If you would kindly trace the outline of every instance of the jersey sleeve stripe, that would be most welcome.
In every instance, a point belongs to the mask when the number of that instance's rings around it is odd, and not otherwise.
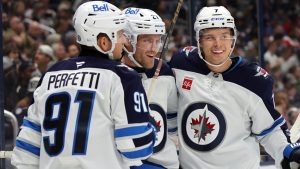
[[[177,112],[175,113],[167,113],[167,119],[172,119],[177,117]]]
[[[176,132],[178,130],[177,126],[176,128],[169,128],[168,131],[170,133]]]
[[[20,140],[16,140],[16,146],[24,150],[33,154],[37,156],[40,156],[40,148],[39,148],[35,146]]]
[[[152,138],[153,134],[151,131],[150,133],[143,137],[135,138],[134,137],[133,141],[136,147],[139,147],[149,143],[149,142],[153,141],[153,136]]]
[[[129,159],[136,159],[140,158],[144,159],[151,155],[153,151],[153,143],[150,144],[146,147],[142,149],[134,151],[126,152],[122,151],[124,152],[121,152],[122,155]]]
[[[151,155],[153,151],[153,147],[155,143],[155,134],[153,130],[154,130],[151,124],[149,122],[147,125],[139,126],[135,126],[119,129],[116,131],[120,133],[114,134],[117,136],[116,139],[117,148],[122,155],[127,158],[132,160],[133,159],[144,159]],[[121,133],[119,132],[122,131]]]
[[[150,132],[145,136],[134,139],[127,137],[119,139],[116,139],[116,141],[117,149],[122,151],[123,150],[130,151],[128,150],[134,151],[132,150],[142,149],[143,147],[153,143],[155,141],[154,139],[153,132]]]
[[[41,126],[30,121],[26,119],[24,119],[23,122],[22,126],[30,128],[38,132],[41,132]]]
[[[124,137],[131,137],[136,135],[140,135],[145,133],[149,131],[149,130],[153,130],[152,129],[150,122],[149,124],[140,126],[134,126],[123,128],[115,129],[115,133],[114,134],[115,138]]]
[[[276,126],[282,126],[280,125],[284,124],[285,120],[284,120],[283,116],[279,116],[281,117],[277,119],[270,128],[263,130],[261,133],[257,134],[254,135],[258,136],[263,136],[269,133],[274,130],[274,128],[278,127]]]

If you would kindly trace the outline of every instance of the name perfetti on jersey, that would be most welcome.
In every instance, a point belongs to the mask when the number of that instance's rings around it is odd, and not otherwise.
[[[64,73],[52,75],[49,76],[48,85],[47,89],[49,90],[54,89],[61,88],[67,86],[79,86],[87,88],[96,89],[98,89],[99,80],[100,76],[100,73],[90,72],[78,72],[74,73]]]

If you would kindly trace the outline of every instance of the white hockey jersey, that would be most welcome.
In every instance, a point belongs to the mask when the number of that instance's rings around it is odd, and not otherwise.
[[[109,60],[106,55],[91,51],[85,55],[83,52],[81,57],[60,62],[55,65],[45,74],[40,82],[39,86],[34,93],[34,101],[28,110],[28,116],[24,119],[21,132],[17,138],[16,145],[13,152],[12,159],[12,164],[19,168],[42,169],[127,169],[131,165],[141,165],[143,160],[149,157],[153,151],[155,133],[152,126],[149,122],[149,110],[146,95],[139,76],[135,71],[120,63],[115,61]]]
[[[145,163],[149,162],[153,165],[155,165],[169,169],[179,169],[179,162],[176,147],[174,143],[169,136],[177,133],[177,91],[174,78],[173,73],[169,66],[164,62],[163,63],[158,77],[156,80],[155,85],[150,98],[148,98],[149,104],[150,110],[151,108],[150,114],[152,118],[152,124],[155,124],[156,132],[156,140],[154,148],[153,155],[150,156]],[[156,59],[153,69],[149,69],[145,71],[144,69],[136,69],[140,74],[145,89],[148,93],[150,86],[153,82],[153,77],[158,63],[158,59]],[[146,96],[150,97],[149,92]]]
[[[241,57],[232,58],[234,64],[225,72],[220,74],[216,74],[210,71],[203,60],[201,60],[196,47],[186,47],[177,54],[173,55],[170,65],[175,74],[176,84],[179,94],[178,113],[179,157],[183,169],[259,169],[260,153],[258,142],[262,144],[266,150],[276,161],[277,167],[283,158],[283,149],[288,143],[285,134],[286,126],[284,118],[274,109],[273,95],[272,90],[273,80],[264,69],[260,68],[257,64],[250,63]]]

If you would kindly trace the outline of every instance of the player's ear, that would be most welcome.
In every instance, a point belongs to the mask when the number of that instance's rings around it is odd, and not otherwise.
[[[97,38],[97,44],[101,49],[102,50],[105,52],[109,51],[111,49],[112,45],[111,41],[110,40],[106,34],[100,33]]]

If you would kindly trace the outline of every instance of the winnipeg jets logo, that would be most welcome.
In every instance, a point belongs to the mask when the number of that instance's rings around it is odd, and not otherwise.
[[[188,47],[184,47],[183,50],[185,53],[187,57],[191,51],[192,52],[195,48],[196,50],[196,47],[192,46],[186,46]]]
[[[268,75],[268,74],[266,70],[260,67],[257,67],[257,71],[256,69],[257,72],[255,76],[263,76],[265,79]]]
[[[159,105],[154,103],[150,103],[152,104],[149,104],[150,110],[150,120],[151,124],[155,127],[156,133],[156,139],[153,151],[154,151],[154,153],[161,151],[164,147],[166,142],[167,135],[166,137],[167,131],[167,125],[166,118],[166,114],[162,107]]]
[[[195,134],[194,137],[194,138],[198,138],[198,142],[199,144],[201,139],[205,141],[206,135],[211,133],[214,129],[215,124],[211,124],[208,120],[209,120],[209,117],[206,117],[206,111],[205,109],[203,116],[199,115],[199,118],[193,119],[192,117],[191,129],[193,129]],[[207,109],[207,105],[205,108]]]
[[[85,65],[85,62],[83,61],[81,62],[76,62],[77,68],[81,67],[84,63]]]
[[[215,106],[208,103],[202,102],[198,102],[192,104],[187,107],[183,114],[182,119],[181,126],[181,130],[184,142],[191,148],[197,151],[209,151],[217,147],[221,143],[224,138],[226,131],[226,124],[225,119],[222,112]]]
[[[162,128],[161,124],[161,120],[156,120],[154,116],[150,116],[150,122],[154,125],[156,132],[156,142],[158,139],[158,133],[161,132],[161,126]]]

